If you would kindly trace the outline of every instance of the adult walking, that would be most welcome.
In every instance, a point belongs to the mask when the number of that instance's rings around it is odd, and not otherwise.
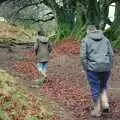
[[[81,62],[85,71],[86,72],[89,83],[91,90],[92,97],[94,104],[93,110],[91,111],[91,115],[96,117],[100,117],[102,114],[102,112],[109,112],[109,104],[107,90],[108,90],[107,87],[108,80],[110,76],[112,66],[113,62],[113,51],[109,40],[106,38],[101,30],[97,30],[95,26],[93,25],[89,25],[87,29],[87,34],[83,40],[82,39],[80,54]]]

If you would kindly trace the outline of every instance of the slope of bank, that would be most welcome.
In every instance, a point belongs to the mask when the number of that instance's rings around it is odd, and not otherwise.
[[[8,24],[10,23],[4,22],[0,22],[0,29],[1,27],[0,32],[0,43],[22,43],[31,42],[33,40],[32,31],[28,30],[26,30],[22,28],[15,26]]]

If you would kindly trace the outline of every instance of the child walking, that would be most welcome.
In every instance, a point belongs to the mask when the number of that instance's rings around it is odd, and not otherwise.
[[[109,112],[109,104],[107,92],[107,86],[108,80],[110,76],[113,60],[113,51],[109,40],[104,36],[102,31],[101,30],[97,30],[95,26],[94,25],[90,25],[89,27],[88,25],[87,34],[86,36],[82,41],[80,54],[81,62],[85,71],[86,72],[89,83],[91,89],[92,97],[94,103],[94,107],[92,111],[91,110],[91,115],[95,117],[100,117],[102,114],[102,112]]]
[[[48,59],[50,54],[52,50],[52,46],[50,41],[48,40],[43,31],[38,31],[38,35],[36,41],[34,45],[34,49],[37,59],[37,68],[40,73],[43,77],[42,76],[40,80],[37,80],[42,82],[45,80],[43,79],[47,77],[46,71],[47,72],[48,63]]]

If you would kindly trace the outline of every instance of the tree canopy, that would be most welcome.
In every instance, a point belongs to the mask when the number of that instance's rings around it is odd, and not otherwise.
[[[114,35],[115,36],[110,39],[114,40],[118,39],[119,28],[120,14],[120,10],[119,5],[120,7],[120,1],[118,0],[0,0],[0,4],[11,4],[11,6],[12,12],[9,12],[9,15],[5,16],[7,19],[11,19],[11,21],[30,21],[30,24],[39,23],[45,23],[49,21],[54,20],[57,25],[56,34],[61,38],[69,36],[74,33],[77,35],[75,36],[80,36],[80,38],[84,35],[84,31],[87,25],[92,24],[96,25],[99,28],[103,30],[105,30],[105,27],[107,24],[110,25],[111,30],[109,30],[105,33],[109,34],[112,31]],[[109,8],[112,3],[115,3],[115,18],[113,22],[110,19],[108,15],[109,15]],[[108,36],[111,37],[111,35]],[[117,30],[117,34],[116,32]]]

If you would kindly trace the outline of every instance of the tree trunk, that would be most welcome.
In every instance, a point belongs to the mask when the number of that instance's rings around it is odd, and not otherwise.
[[[115,14],[115,18],[113,23],[111,29],[112,32],[110,33],[112,33],[111,38],[114,43],[114,45],[113,43],[114,47],[119,47],[120,45],[120,1],[117,1],[116,3]]]
[[[69,36],[71,33],[74,27],[75,23],[75,9],[71,7],[71,3],[69,7],[67,3],[67,7],[65,6],[64,6],[60,8],[55,9],[56,15],[56,19],[58,27],[58,31],[57,32],[59,37],[63,38]]]
[[[100,17],[100,21],[99,28],[103,30],[104,30],[105,27],[108,20],[109,9],[109,5],[107,0],[100,0],[99,5]]]
[[[86,22],[87,15],[85,14],[87,13],[86,6],[84,5],[79,1],[77,1],[76,8],[76,19],[74,29],[74,33],[75,37],[77,40],[81,40],[85,34]]]
[[[97,3],[98,5],[97,0],[88,0],[88,9],[87,14],[88,18],[87,23],[89,25],[96,25],[98,27],[100,22],[100,18],[98,6]]]
[[[115,17],[113,25],[116,27],[120,26],[120,1],[116,2],[115,15]]]

